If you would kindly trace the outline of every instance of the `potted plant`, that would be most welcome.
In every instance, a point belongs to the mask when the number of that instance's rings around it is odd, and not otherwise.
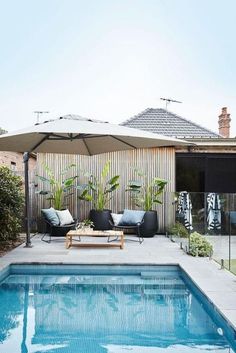
[[[57,210],[62,210],[66,205],[66,199],[74,193],[71,191],[74,186],[75,181],[78,176],[67,177],[70,170],[76,166],[75,164],[71,164],[64,169],[60,174],[59,178],[57,179],[54,174],[52,169],[51,169],[45,164],[44,167],[47,177],[36,175],[37,178],[42,182],[44,186],[42,190],[38,190],[35,192],[41,195],[47,196],[46,199],[50,201],[50,205]],[[34,186],[38,187],[38,183]]]
[[[94,225],[94,230],[107,230],[112,228],[109,222],[111,218],[111,210],[107,209],[106,208],[108,204],[112,197],[112,193],[119,187],[119,175],[116,175],[111,178],[108,178],[111,162],[107,161],[105,164],[99,177],[90,174],[88,183],[79,187],[82,191],[79,197],[80,200],[91,201],[93,202],[93,208],[90,212],[90,218]]]
[[[154,204],[162,204],[160,197],[167,183],[167,181],[163,179],[155,177],[149,182],[148,176],[142,171],[136,168],[134,170],[140,180],[130,180],[126,191],[130,192],[133,200],[136,206],[143,209],[145,212],[143,225],[141,227],[141,233],[143,237],[153,237],[158,230],[158,222],[157,211],[152,209]]]
[[[78,229],[85,230],[92,228],[94,228],[94,224],[93,223],[90,219],[85,219],[81,222],[79,222],[78,227]]]

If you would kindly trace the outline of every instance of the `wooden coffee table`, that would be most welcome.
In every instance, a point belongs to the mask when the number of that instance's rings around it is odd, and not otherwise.
[[[121,249],[125,248],[124,247],[124,235],[123,231],[110,230],[106,231],[98,231],[91,229],[79,229],[75,230],[70,230],[66,235],[66,247],[68,250],[71,246],[84,247],[98,247],[96,248],[105,247],[118,247]],[[100,243],[86,243],[81,242],[81,237],[106,237],[107,241],[108,242]],[[73,241],[73,237],[79,237],[79,240],[77,239]],[[110,240],[110,237],[114,237],[117,239]],[[120,240],[117,242],[113,241],[115,240]]]

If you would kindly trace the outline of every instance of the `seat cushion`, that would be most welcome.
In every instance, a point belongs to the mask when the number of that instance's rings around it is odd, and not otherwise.
[[[145,212],[146,211],[132,210],[125,209],[121,219],[118,225],[121,226],[137,225],[137,223],[141,223],[143,219]]]
[[[46,220],[54,226],[58,226],[60,223],[60,221],[57,215],[56,210],[52,207],[48,209],[42,209],[41,211]]]
[[[56,209],[56,213],[58,217],[60,222],[60,226],[68,225],[75,222],[74,221],[74,220],[71,214],[68,209],[64,210],[61,210],[63,211],[57,210]]]
[[[119,225],[120,222],[123,215],[124,214],[121,214],[111,213],[111,215],[113,222],[115,226]]]
[[[235,211],[231,211],[230,214],[230,220],[231,224],[236,224],[236,212]]]

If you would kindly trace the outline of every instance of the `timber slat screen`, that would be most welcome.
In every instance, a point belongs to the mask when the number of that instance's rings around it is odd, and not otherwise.
[[[38,154],[37,159],[37,172],[39,175],[46,176],[43,164],[45,164],[52,168],[56,177],[59,177],[60,172],[73,162],[77,166],[71,175],[80,174],[79,183],[86,183],[87,179],[81,175],[84,171],[99,176],[106,160],[111,160],[110,176],[120,175],[120,187],[113,195],[108,208],[115,212],[121,211],[125,208],[135,208],[131,201],[130,194],[124,191],[127,187],[128,181],[137,178],[132,167],[137,167],[146,172],[150,181],[154,177],[158,177],[166,179],[168,183],[166,188],[166,192],[163,196],[163,206],[157,206],[161,231],[173,221],[174,208],[170,207],[171,201],[169,198],[173,197],[171,192],[175,191],[175,151],[174,147],[160,147],[162,148],[139,149],[135,150],[114,152],[88,157],[90,156],[55,154]],[[78,218],[81,220],[88,217],[89,212],[92,207],[91,203],[78,200],[78,191],[75,191],[72,197],[68,197],[68,206],[74,217]],[[51,205],[45,198],[37,194],[37,209],[38,217],[40,217],[40,210]],[[43,186],[38,179],[39,188]]]

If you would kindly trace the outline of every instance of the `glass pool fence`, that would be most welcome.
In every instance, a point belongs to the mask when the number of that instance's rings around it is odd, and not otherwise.
[[[202,244],[203,251],[208,251],[211,258],[218,262],[221,266],[236,274],[236,194],[230,193],[218,193],[179,192],[175,193],[167,193],[164,195],[165,205],[165,228],[166,234],[171,240],[180,244],[184,251],[191,252],[197,256],[202,256],[201,252],[198,254],[195,248],[196,242],[200,241],[197,233],[204,236],[210,245]]]

